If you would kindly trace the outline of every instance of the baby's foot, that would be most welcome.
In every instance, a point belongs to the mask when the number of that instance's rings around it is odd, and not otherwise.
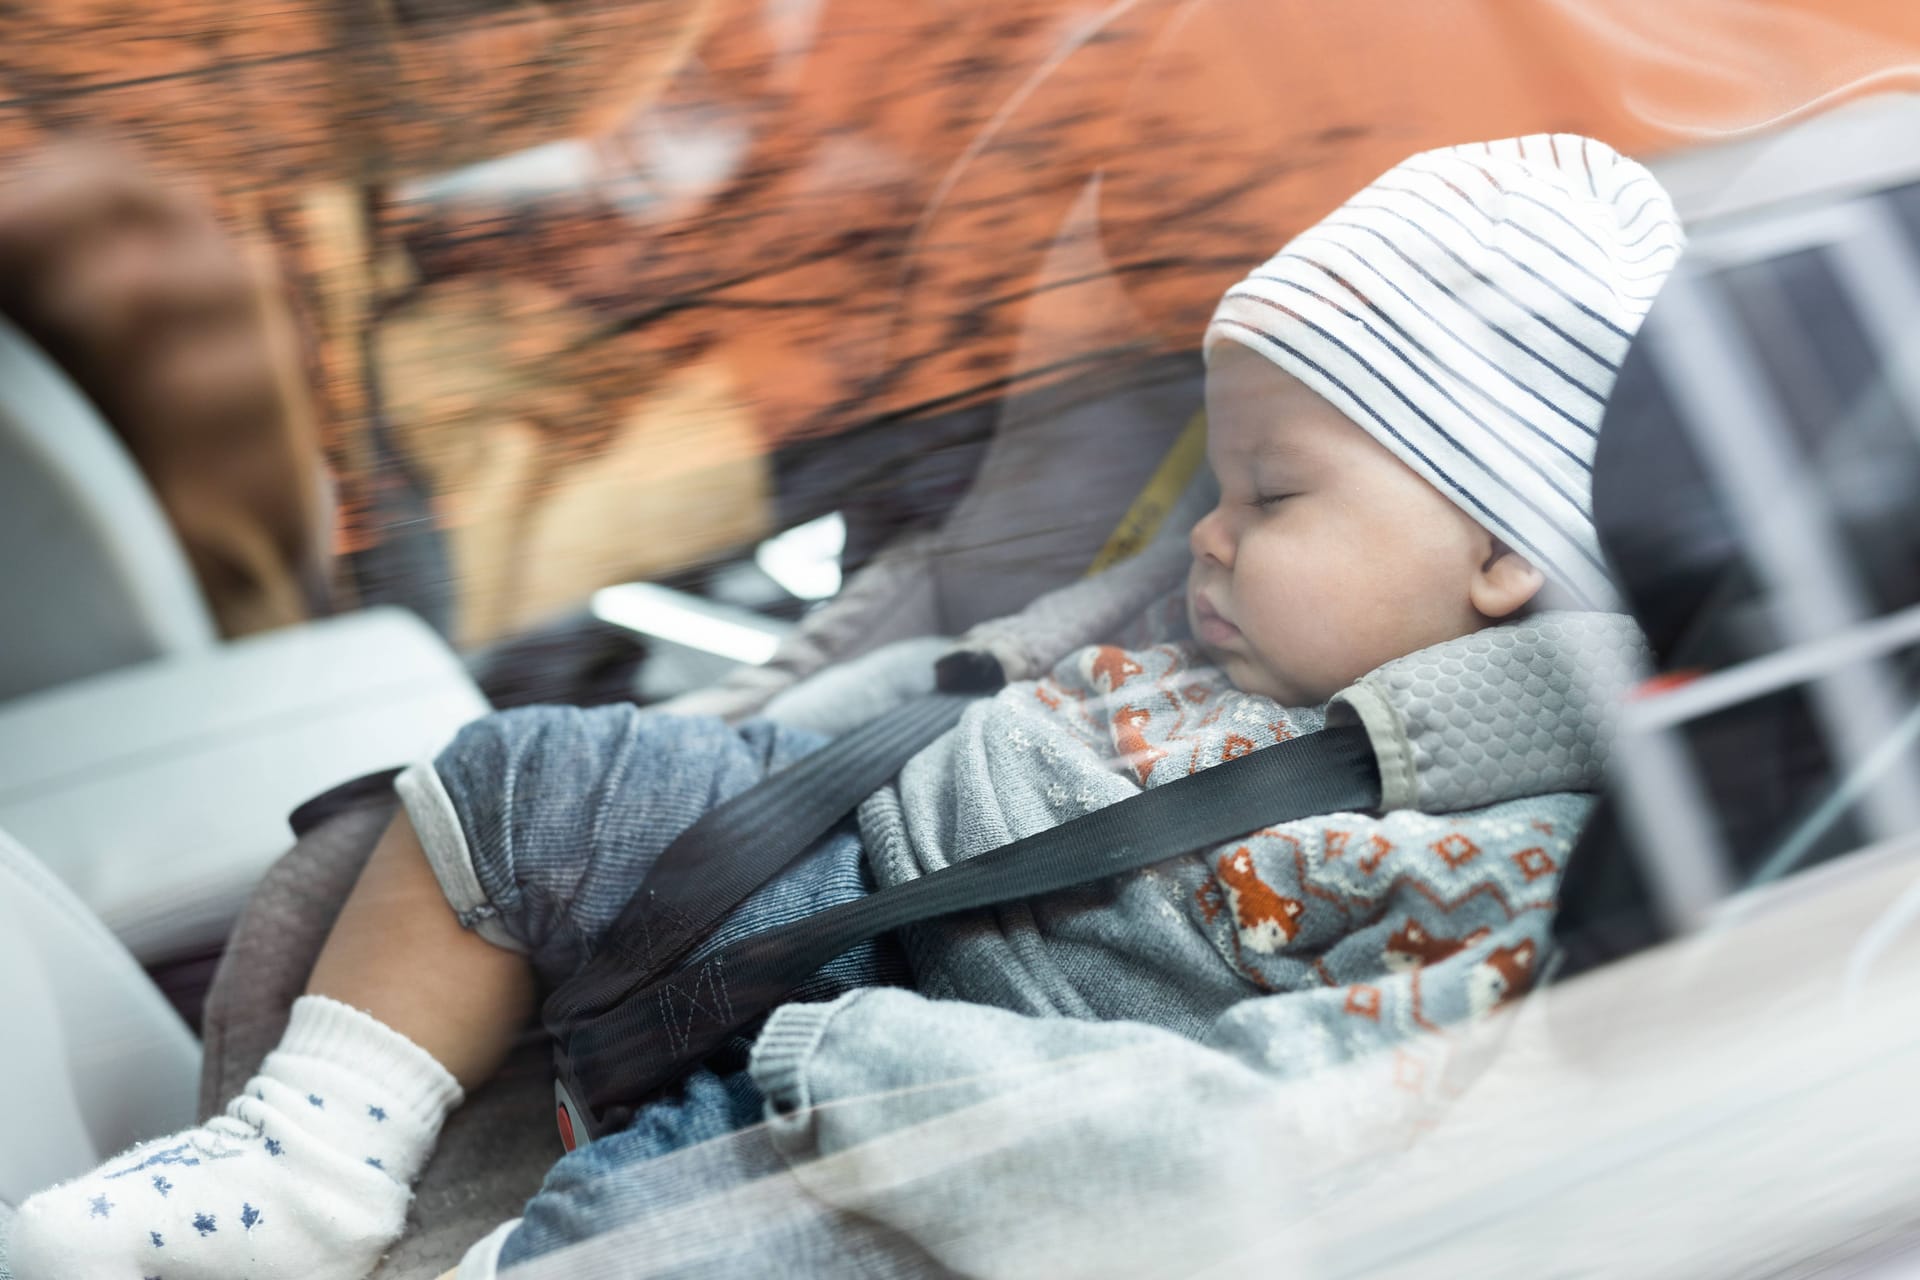
[[[201,1127],[143,1144],[83,1176],[29,1198],[13,1225],[8,1256],[16,1280],[68,1280],[72,1277],[184,1280],[311,1278],[315,1280],[359,1280],[402,1230],[412,1180],[430,1154],[442,1121],[461,1096],[457,1083],[428,1054],[373,1018],[320,996],[298,1000],[287,1035],[226,1113]]]

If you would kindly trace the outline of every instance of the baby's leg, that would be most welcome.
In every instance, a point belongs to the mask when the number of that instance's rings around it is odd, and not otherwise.
[[[617,1231],[659,1210],[677,1194],[697,1194],[697,1187],[679,1187],[669,1157],[757,1124],[762,1118],[764,1097],[747,1069],[753,1028],[745,1028],[722,1051],[671,1088],[639,1105],[628,1128],[575,1149],[556,1163],[519,1220],[477,1243],[469,1253],[472,1274],[510,1273],[519,1265],[577,1245],[601,1233]],[[695,959],[739,939],[861,897],[873,890],[858,835],[850,822],[833,831],[738,906],[692,954]],[[858,944],[798,984],[787,998],[797,1001],[829,1001],[861,987],[908,984],[911,975],[903,952],[891,937]],[[761,1146],[751,1138],[724,1154],[708,1153],[724,1166]]]
[[[432,765],[402,777],[409,817],[397,818],[373,854],[332,932],[281,1043],[243,1095],[207,1126],[142,1146],[23,1205],[10,1242],[16,1280],[99,1274],[162,1274],[174,1280],[293,1276],[346,1280],[364,1275],[401,1230],[411,1181],[426,1161],[447,1111],[495,1069],[533,1009],[534,976],[549,985],[576,970],[665,844],[713,804],[821,741],[763,727],[742,735],[716,721],[645,718],[630,708],[531,708],[475,721]]]
[[[395,818],[368,861],[326,941],[308,981],[307,992],[363,1010],[428,1053],[469,1091],[492,1076],[532,1014],[534,999],[532,968],[525,954],[492,944],[461,925],[446,899],[404,810]]]
[[[297,1275],[349,1279],[365,1275],[402,1230],[411,1182],[429,1157],[443,1120],[463,1091],[491,1075],[531,1012],[533,985],[526,957],[490,944],[460,926],[437,882],[405,813],[383,835],[341,912],[279,1046],[224,1114],[203,1126],[144,1145],[24,1205],[11,1245],[16,1280],[98,1274],[163,1275],[178,1280]]]

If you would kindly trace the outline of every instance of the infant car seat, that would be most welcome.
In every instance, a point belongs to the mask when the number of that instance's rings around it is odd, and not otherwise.
[[[1619,778],[1570,865],[1556,926],[1574,972],[1699,925],[1732,893],[1920,828],[1920,721],[1912,710],[1920,667],[1920,417],[1908,369],[1920,320],[1920,183],[1789,214],[1760,229],[1701,235],[1663,291],[1621,370],[1597,445],[1594,504],[1603,547],[1664,673],[1623,717]]]
[[[1089,383],[1007,402],[973,487],[937,529],[903,539],[876,557],[833,602],[810,616],[774,662],[668,705],[670,710],[749,716],[801,676],[906,636],[952,634],[1016,608],[1083,573],[1201,402],[1197,361],[1158,361],[1145,378]],[[261,886],[238,927],[211,1002],[202,1107],[210,1112],[240,1087],[275,1041],[330,921],[392,806],[391,799],[376,796],[307,818],[314,823]],[[449,1123],[439,1153],[420,1182],[408,1234],[383,1264],[381,1276],[433,1276],[495,1224],[514,1215],[557,1153],[551,1128],[546,1046],[536,1038]],[[1660,635],[1668,663],[1709,663],[1735,673],[1769,646],[1688,649],[1675,638],[1691,633],[1672,605],[1705,572],[1695,548],[1751,535],[1738,521],[1704,537],[1623,516],[1610,522],[1609,550],[1632,581],[1627,595]],[[1639,883],[1634,909],[1664,928],[1689,923],[1685,895],[1646,888],[1673,849],[1670,843],[1639,850],[1629,864],[1606,852],[1604,827],[1630,828],[1634,786],[1626,786],[1579,855],[1568,891],[1579,907],[1561,933],[1570,951],[1591,946],[1597,921],[1611,921],[1609,877],[1625,865]],[[1627,476],[1623,488],[1691,475],[1660,451],[1649,474],[1642,439],[1623,431],[1620,457],[1602,463],[1608,474]],[[1191,485],[1159,531],[1163,542],[1179,539],[1210,498],[1203,478]],[[1657,357],[1643,342],[1629,361],[1615,423],[1643,413],[1633,389]],[[1732,340],[1734,320],[1714,316],[1721,340]],[[1627,529],[1638,528],[1647,540],[1635,549]],[[1683,324],[1659,341],[1685,341]],[[1618,487],[1601,498],[1611,509]]]

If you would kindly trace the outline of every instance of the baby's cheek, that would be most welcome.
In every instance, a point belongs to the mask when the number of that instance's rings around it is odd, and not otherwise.
[[[1284,656],[1276,655],[1286,665],[1304,703],[1322,701],[1379,665],[1376,653],[1380,646],[1379,623],[1352,589],[1354,584],[1332,584],[1325,593],[1310,598],[1297,596],[1292,601],[1294,613]]]
[[[1295,553],[1283,546],[1251,543],[1243,547],[1233,575],[1234,602],[1239,612],[1237,620],[1244,630],[1256,617],[1270,618],[1299,612],[1295,603],[1304,579],[1312,577],[1312,569]]]

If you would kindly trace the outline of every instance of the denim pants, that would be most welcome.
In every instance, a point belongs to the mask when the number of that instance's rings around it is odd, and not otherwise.
[[[826,738],[762,721],[736,728],[711,718],[649,716],[628,705],[595,708],[531,707],[495,714],[468,725],[433,764],[465,839],[466,855],[486,901],[475,912],[526,950],[544,992],[579,971],[663,848],[707,810],[824,743]],[[557,1162],[500,1255],[503,1267],[618,1227],[622,1209],[648,1180],[637,1168],[646,1161],[758,1122],[761,1096],[744,1071],[746,1038],[735,1043],[672,1090],[640,1107],[628,1129],[571,1151]],[[734,940],[871,892],[856,828],[849,817],[734,910],[695,953],[694,960]],[[908,982],[905,960],[891,938],[858,945],[799,983],[790,1000],[829,1000],[857,987]]]

